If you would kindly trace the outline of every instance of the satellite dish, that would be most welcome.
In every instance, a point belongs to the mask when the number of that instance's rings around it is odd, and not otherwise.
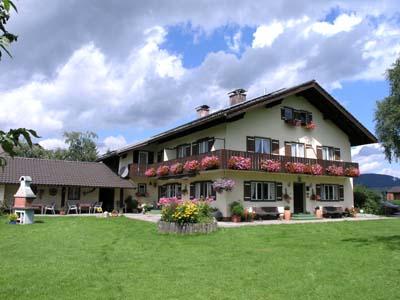
[[[126,178],[129,174],[129,170],[127,166],[123,166],[119,171],[119,174],[121,178]]]

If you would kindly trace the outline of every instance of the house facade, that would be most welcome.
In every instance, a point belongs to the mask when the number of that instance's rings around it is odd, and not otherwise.
[[[115,171],[121,173],[128,171],[128,175],[136,187],[136,196],[141,202],[157,203],[161,197],[176,197],[184,199],[193,199],[203,197],[214,197],[213,206],[217,207],[225,217],[230,215],[229,206],[232,201],[239,201],[246,207],[289,206],[294,213],[312,212],[316,206],[339,206],[347,208],[353,207],[353,188],[352,177],[358,176],[358,165],[351,162],[351,147],[376,142],[376,138],[364,127],[314,80],[297,86],[253,99],[246,100],[245,90],[236,90],[230,94],[230,107],[210,114],[206,105],[197,108],[198,119],[153,137],[145,141],[115,151],[100,159]],[[220,179],[229,179],[235,182],[233,189],[216,192],[213,188],[213,183]]]

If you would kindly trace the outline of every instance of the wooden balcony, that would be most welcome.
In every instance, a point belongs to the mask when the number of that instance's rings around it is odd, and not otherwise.
[[[146,169],[153,168],[157,169],[160,166],[165,165],[169,167],[177,163],[185,164],[186,161],[193,160],[197,160],[200,162],[205,156],[218,156],[220,163],[219,169],[229,169],[228,164],[229,159],[233,156],[238,156],[252,159],[251,160],[251,168],[247,171],[257,171],[266,172],[261,169],[261,161],[270,159],[281,162],[281,169],[278,173],[287,173],[294,174],[287,171],[285,167],[286,163],[290,162],[295,163],[302,163],[308,165],[320,164],[323,168],[323,175],[334,176],[329,174],[326,170],[329,166],[335,165],[338,167],[342,167],[344,170],[348,168],[354,168],[358,169],[358,163],[337,161],[333,161],[305,158],[284,156],[268,154],[255,153],[240,151],[222,149],[206,153],[167,161],[146,165],[140,165],[134,163],[130,165],[130,171],[129,175],[131,178],[136,177],[144,177]],[[179,175],[189,175],[185,172]],[[178,176],[172,174],[168,177]],[[300,175],[302,173],[294,173]],[[245,173],[247,170],[243,170]]]

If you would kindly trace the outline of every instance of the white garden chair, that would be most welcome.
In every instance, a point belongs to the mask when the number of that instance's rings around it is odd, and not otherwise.
[[[70,214],[71,211],[75,211],[76,214],[78,214],[78,205],[74,203],[67,202],[67,208],[68,206],[67,213],[68,214]]]
[[[55,202],[50,203],[52,204],[46,205],[45,205],[43,210],[44,212],[45,215],[47,212],[48,211],[52,212],[53,215],[55,215]]]
[[[102,207],[102,202],[97,202],[93,207],[93,212],[94,214],[98,212],[98,213],[102,213],[103,212]]]

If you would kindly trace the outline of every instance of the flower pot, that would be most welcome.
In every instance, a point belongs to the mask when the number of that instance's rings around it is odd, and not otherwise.
[[[59,214],[61,215],[65,215],[65,211],[60,211]]]
[[[322,209],[316,209],[315,212],[315,216],[318,218],[323,218],[323,216]]]
[[[284,213],[284,220],[289,221],[291,218],[291,211],[289,210],[285,210]]]
[[[231,217],[231,221],[237,223],[241,222],[241,216],[233,215]]]
[[[16,225],[17,223],[17,221],[9,221],[9,224]]]

